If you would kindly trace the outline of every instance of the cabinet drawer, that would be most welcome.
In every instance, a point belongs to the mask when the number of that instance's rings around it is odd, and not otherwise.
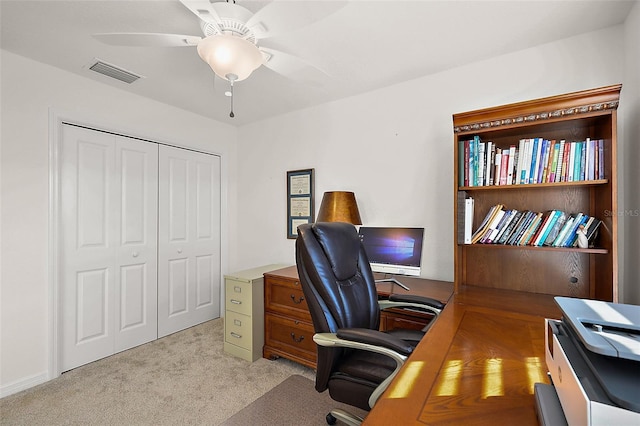
[[[226,310],[232,311],[246,315],[251,315],[252,311],[252,286],[248,283],[227,279],[225,283]]]
[[[231,311],[227,310],[225,317],[225,341],[232,344],[239,346],[246,349],[251,349],[252,339],[252,326],[251,317]]]
[[[265,309],[274,312],[280,313],[310,322],[311,319],[306,301],[300,284],[298,280],[290,280],[280,279],[272,277],[266,278],[265,293]]]
[[[381,312],[380,330],[384,331],[396,329],[406,329],[421,330],[432,320],[433,316],[429,314],[420,312],[407,313],[407,311],[391,309]]]
[[[274,348],[308,359],[316,360],[316,343],[313,341],[314,329],[311,323],[288,318],[277,315],[269,314],[265,316],[265,344]]]

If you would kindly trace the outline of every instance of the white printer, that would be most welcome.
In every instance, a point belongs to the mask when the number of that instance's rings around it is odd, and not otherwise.
[[[553,385],[535,384],[536,405],[539,422],[543,425],[631,425],[640,425],[640,306],[556,296],[555,300],[563,314],[561,321],[546,319],[546,362]]]

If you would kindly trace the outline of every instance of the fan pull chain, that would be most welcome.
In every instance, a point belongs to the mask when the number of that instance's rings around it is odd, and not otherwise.
[[[234,81],[237,80],[238,76],[234,74],[227,74],[226,77],[230,83],[230,105],[231,103],[230,117],[233,118],[235,117],[233,110],[234,89]]]

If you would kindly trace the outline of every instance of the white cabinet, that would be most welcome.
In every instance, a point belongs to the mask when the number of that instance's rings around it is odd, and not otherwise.
[[[285,265],[274,264],[259,267],[225,275],[225,315],[224,320],[225,324],[224,347],[225,352],[251,362],[255,361],[262,356],[262,350],[264,342],[264,273],[284,267]]]

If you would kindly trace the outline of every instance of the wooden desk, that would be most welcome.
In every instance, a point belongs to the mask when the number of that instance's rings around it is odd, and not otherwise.
[[[265,339],[263,349],[263,356],[268,359],[283,357],[315,369],[317,356],[316,344],[312,339],[314,332],[310,314],[300,284],[296,265],[264,273],[264,309]],[[421,295],[433,298],[445,303],[449,300],[453,292],[453,282],[448,282],[408,277],[396,277],[401,282],[409,287],[410,292],[393,283],[378,283],[377,288],[379,296],[384,298],[393,293]],[[401,327],[422,329],[432,317],[427,313],[388,311],[381,317],[381,329],[384,330]],[[381,274],[375,274],[376,279],[386,278]]]
[[[366,418],[363,425],[486,425],[505,424],[522,426],[537,425],[534,403],[533,386],[536,382],[548,383],[544,354],[544,318],[559,318],[560,314],[552,296],[468,286],[461,288],[460,292],[452,297],[434,325],[425,336],[389,387]]]

